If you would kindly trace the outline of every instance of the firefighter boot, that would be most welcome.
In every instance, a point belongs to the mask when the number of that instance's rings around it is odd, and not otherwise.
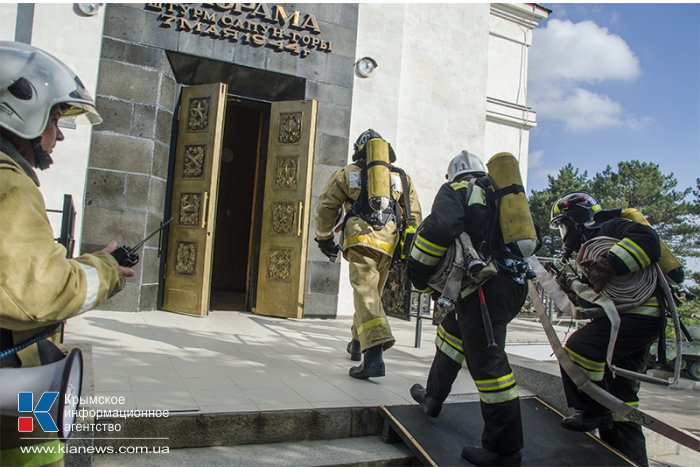
[[[490,451],[484,448],[472,445],[465,445],[461,453],[461,456],[472,464],[478,466],[520,466],[522,462],[522,455],[520,450],[506,454]]]
[[[421,405],[426,415],[434,418],[438,416],[443,405],[432,397],[428,395],[426,390],[421,384],[414,384],[410,389],[410,393],[413,399]]]
[[[351,361],[361,361],[362,356],[360,345],[360,341],[353,339],[347,344],[347,351],[350,356]]]
[[[613,421],[611,413],[607,412],[599,414],[594,414],[588,413],[584,410],[580,410],[572,415],[566,417],[561,420],[561,426],[568,430],[580,432],[589,432],[598,428],[602,430],[607,430],[611,429],[613,425]]]
[[[380,377],[385,376],[385,365],[382,357],[383,349],[381,344],[367,349],[364,353],[364,359],[361,366],[351,367],[349,371],[350,376],[357,379],[366,379],[372,377]]]

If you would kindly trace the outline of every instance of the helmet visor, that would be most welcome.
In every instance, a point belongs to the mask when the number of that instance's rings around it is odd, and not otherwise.
[[[94,105],[82,102],[72,102],[61,105],[61,119],[67,119],[75,123],[80,124],[96,125],[102,123],[103,119],[97,111]]]
[[[553,214],[549,223],[549,225],[550,229],[555,230],[559,229],[560,224],[561,224],[564,217],[562,214]]]

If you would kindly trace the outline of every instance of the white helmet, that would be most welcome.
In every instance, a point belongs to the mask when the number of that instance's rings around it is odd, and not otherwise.
[[[97,111],[93,100],[76,74],[61,61],[44,51],[30,45],[18,42],[0,41],[0,62],[2,66],[0,73],[0,127],[30,141],[40,136],[45,128],[52,108],[57,105],[61,105],[61,117],[85,116],[90,124],[102,123],[102,118]]]
[[[452,159],[449,164],[446,178],[451,182],[455,180],[457,176],[468,173],[477,173],[486,174],[486,169],[481,158],[472,153],[471,153],[466,150],[464,150]]]

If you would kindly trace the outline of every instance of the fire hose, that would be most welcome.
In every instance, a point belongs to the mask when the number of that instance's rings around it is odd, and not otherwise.
[[[613,374],[619,374],[625,377],[656,384],[667,385],[676,384],[679,378],[681,361],[680,322],[670,289],[664,275],[657,264],[622,276],[614,276],[600,292],[596,292],[579,280],[575,292],[579,297],[601,308],[612,324],[607,352],[606,361]],[[619,311],[624,312],[638,307],[646,302],[656,292],[657,284],[660,285],[670,309],[673,318],[676,340],[676,347],[679,353],[675,367],[672,381],[651,377],[641,373],[634,372],[616,367],[612,363],[612,357],[620,322]],[[586,260],[596,260],[607,254],[611,247],[617,243],[618,239],[602,236],[588,241],[583,244],[577,257],[576,261],[579,265]]]
[[[692,435],[675,428],[660,420],[636,408],[626,404],[590,380],[586,374],[572,361],[562,345],[539,297],[534,282],[529,283],[529,297],[534,306],[547,337],[560,365],[578,388],[598,403],[620,416],[629,421],[637,423],[670,439],[694,450],[700,452],[700,439]],[[538,281],[544,290],[550,297],[559,310],[567,309],[571,312],[574,307],[566,294],[557,283],[552,275],[547,272],[534,255],[530,261]],[[641,380],[668,385],[676,382],[678,378],[678,367],[672,383],[659,379],[617,368],[616,372],[625,378],[628,373],[637,376],[644,376]],[[603,297],[607,300],[597,300],[605,306],[606,313],[612,311],[617,314],[614,304],[609,298]],[[665,293],[670,294],[670,290],[662,274],[658,270],[659,280]],[[678,320],[675,306],[671,300],[671,306],[675,317],[673,322],[678,330]],[[594,295],[598,295],[584,284],[579,282],[580,286],[575,283],[573,289],[585,287]],[[611,326],[615,331],[615,338],[619,324],[619,316],[617,316],[617,327]],[[610,361],[612,356],[608,355],[606,360]],[[596,304],[596,298],[591,296]]]

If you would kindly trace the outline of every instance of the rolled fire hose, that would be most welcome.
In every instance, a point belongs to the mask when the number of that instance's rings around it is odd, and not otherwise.
[[[625,377],[663,385],[676,384],[680,376],[681,351],[680,336],[680,323],[673,298],[665,278],[657,264],[621,276],[613,276],[600,292],[596,292],[585,284],[579,282],[574,289],[577,295],[589,302],[601,307],[611,322],[611,330],[606,359],[608,365],[612,372]],[[656,292],[657,282],[662,288],[673,317],[678,354],[674,370],[674,377],[671,382],[614,366],[611,361],[619,327],[620,320],[618,312],[631,310],[645,303]],[[598,260],[610,250],[620,240],[610,237],[600,236],[583,243],[575,261],[580,265],[585,260]],[[584,273],[588,272],[585,267],[581,267]]]
[[[622,276],[613,276],[602,290],[603,294],[609,297],[614,303],[618,311],[626,311],[638,307],[651,297],[656,290],[658,273],[655,268],[648,267]],[[586,260],[598,260],[610,250],[619,240],[614,238],[604,236],[595,238],[584,243],[577,256],[576,261],[579,265]],[[583,266],[584,273],[588,272]]]
[[[620,416],[629,421],[637,423],[670,439],[694,450],[700,452],[700,439],[676,428],[632,406],[626,404],[590,380],[586,374],[572,361],[562,345],[554,329],[536,289],[534,282],[530,280],[529,289],[529,298],[534,306],[547,337],[560,365],[578,388],[598,403]],[[573,307],[566,294],[539,262],[533,255],[530,261],[539,283],[558,308],[561,301],[565,300]]]

